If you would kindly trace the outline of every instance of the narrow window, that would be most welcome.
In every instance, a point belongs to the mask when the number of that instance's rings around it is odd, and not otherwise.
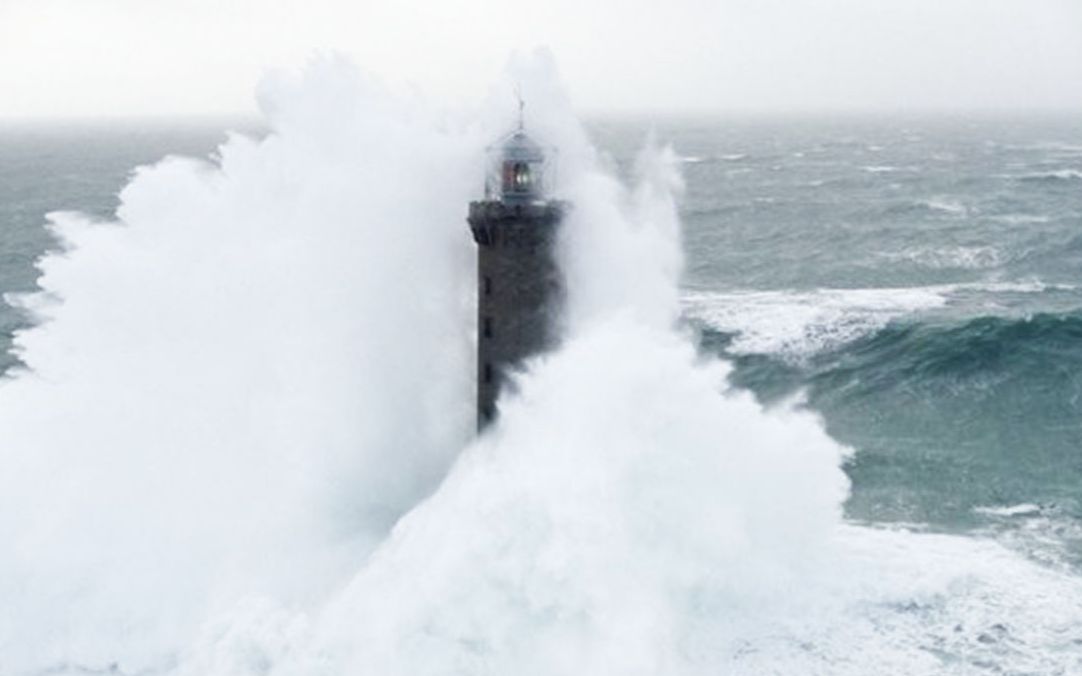
[[[483,277],[483,292],[485,296],[491,295],[492,291],[492,279],[488,276]]]
[[[482,336],[486,338],[491,338],[493,334],[491,317],[487,316],[483,318]]]
[[[484,383],[491,383],[493,379],[493,371],[492,367],[490,363],[485,363],[483,370],[483,379]]]

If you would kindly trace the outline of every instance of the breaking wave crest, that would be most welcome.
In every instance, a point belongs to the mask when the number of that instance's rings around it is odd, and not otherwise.
[[[686,316],[711,330],[732,336],[727,348],[729,354],[769,354],[798,361],[820,353],[835,350],[859,339],[873,336],[900,320],[918,319],[938,308],[960,303],[979,304],[987,294],[1035,294],[1051,290],[1073,288],[1061,285],[1047,285],[1035,279],[1012,282],[985,282],[914,287],[851,289],[820,289],[809,291],[765,291],[687,292],[682,299]]]
[[[1019,180],[1031,182],[1060,182],[1078,180],[1082,180],[1082,170],[1069,168],[1043,172],[1039,172],[1023,175]]]
[[[945,296],[937,289],[918,288],[914,289],[826,289],[808,292],[754,291],[688,293],[683,300],[689,316],[703,322],[713,330],[735,334],[728,351],[737,354],[764,353],[779,354],[798,359],[839,346],[879,330],[895,318],[920,310],[943,306],[946,302]]]
[[[960,219],[969,215],[971,209],[966,205],[954,199],[942,197],[929,199],[899,202],[887,207],[885,211],[888,215],[903,216],[921,216],[933,218],[941,218]]]

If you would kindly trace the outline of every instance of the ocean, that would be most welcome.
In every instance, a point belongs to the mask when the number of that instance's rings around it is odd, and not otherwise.
[[[821,416],[830,435],[858,451],[846,467],[854,489],[845,509],[849,518],[954,532],[993,533],[1039,559],[1082,565],[1082,313],[1082,124],[1077,117],[939,117],[907,119],[870,118],[657,122],[658,135],[672,143],[683,158],[688,191],[681,208],[689,266],[682,288],[687,317],[702,331],[702,347],[734,361],[733,380],[768,404],[797,396]],[[600,121],[596,134],[619,157],[627,157],[634,128]]]
[[[1041,569],[1082,580],[1082,117],[942,114],[923,116],[754,116],[590,118],[585,126],[605,165],[617,176],[631,177],[646,133],[672,146],[685,186],[677,202],[685,260],[679,288],[682,323],[703,356],[718,356],[729,365],[728,382],[767,409],[810,411],[831,439],[852,451],[841,465],[852,486],[843,507],[846,523],[879,531],[955,536],[1004,548]],[[77,211],[99,220],[112,219],[134,169],[169,155],[215,158],[229,128],[258,137],[265,133],[251,122],[218,120],[128,121],[104,123],[8,124],[0,128],[0,290],[10,298],[35,290],[38,257],[63,247],[45,228],[47,212]],[[1082,664],[1082,608],[1076,608],[1078,621],[1060,656],[1011,661],[1027,650],[1011,632],[1009,616],[961,651],[938,642],[941,672],[922,663],[907,673],[1002,673],[1065,674]],[[16,379],[24,371],[11,339],[35,321],[26,310],[0,304],[0,368]],[[819,663],[807,673],[833,673]],[[469,238],[461,212],[463,241]]]

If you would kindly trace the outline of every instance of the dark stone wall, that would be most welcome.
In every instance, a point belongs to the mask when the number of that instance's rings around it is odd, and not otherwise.
[[[468,221],[478,246],[478,332],[477,399],[478,429],[482,429],[495,418],[497,401],[501,391],[508,387],[508,377],[523,360],[553,347],[556,340],[557,317],[562,301],[562,281],[554,257],[555,236],[565,210],[562,202],[508,204],[498,201],[471,202]]]

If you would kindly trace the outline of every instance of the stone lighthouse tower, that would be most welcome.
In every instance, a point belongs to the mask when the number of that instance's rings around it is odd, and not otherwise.
[[[520,117],[518,129],[491,147],[484,200],[470,203],[468,221],[478,248],[478,316],[477,417],[479,431],[495,419],[500,391],[508,386],[508,377],[523,360],[552,346],[556,337],[555,319],[562,296],[562,282],[553,256],[556,233],[565,209],[565,203],[548,199],[547,193],[552,176],[552,169],[541,146],[526,134]]]

